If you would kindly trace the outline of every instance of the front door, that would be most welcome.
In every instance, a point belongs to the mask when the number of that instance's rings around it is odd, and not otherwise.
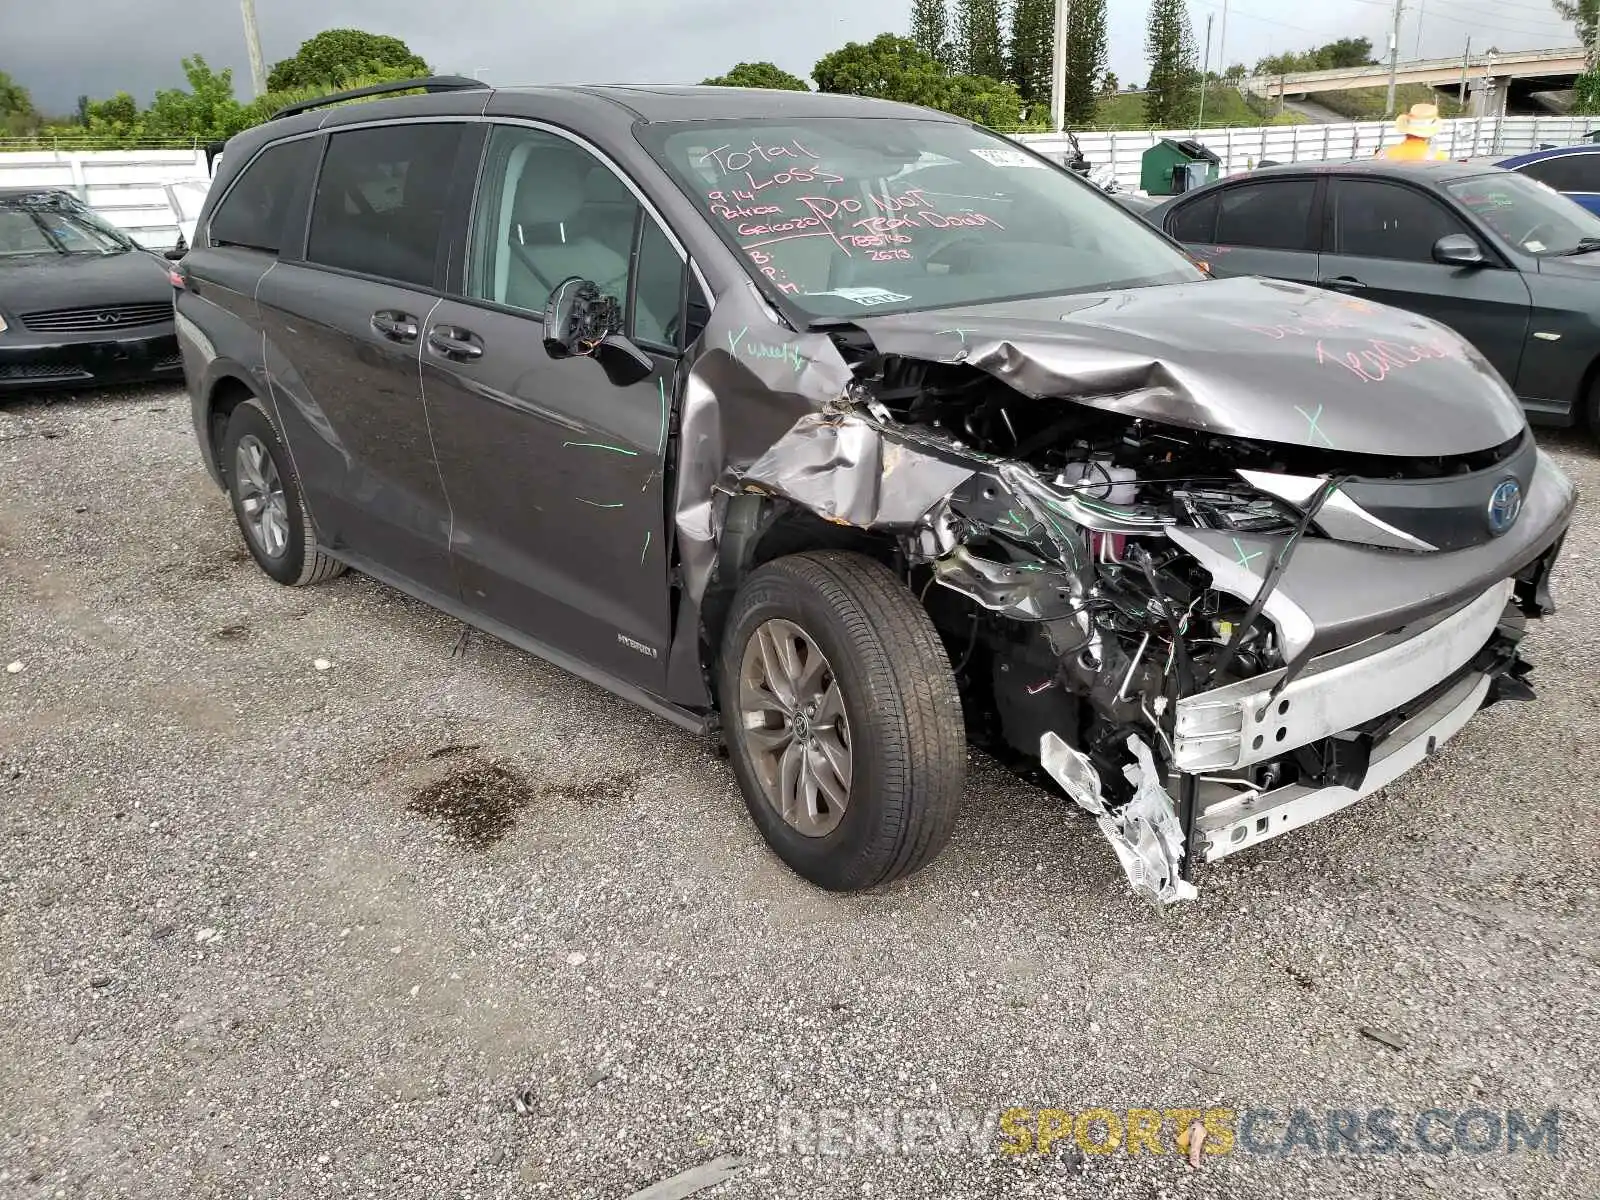
[[[505,125],[490,132],[460,297],[446,298],[430,315],[423,332],[422,387],[442,476],[454,517],[450,544],[467,606],[545,648],[653,693],[663,692],[672,628],[668,573],[669,523],[665,499],[669,425],[676,384],[686,262],[675,244],[613,169],[572,138],[541,128]],[[572,276],[591,281],[619,303],[630,339],[651,358],[653,370],[641,380],[615,380],[594,356],[554,357],[542,342],[542,314],[553,287]]]
[[[409,123],[332,133],[313,201],[305,262],[279,262],[260,283],[257,295],[267,358],[289,447],[322,538],[334,549],[439,598],[458,599],[448,552],[448,507],[429,439],[419,380],[422,327],[439,301],[436,267],[453,164],[471,127],[453,123]]]
[[[1531,295],[1519,272],[1500,264],[1493,250],[1451,208],[1417,188],[1379,180],[1341,178],[1334,181],[1330,198],[1330,228],[1321,262],[1322,285],[1362,298],[1415,312],[1450,326],[1475,346],[1515,389],[1530,318]],[[1440,238],[1459,234],[1473,236],[1491,259],[1488,265],[1466,268],[1435,263],[1432,250]]]

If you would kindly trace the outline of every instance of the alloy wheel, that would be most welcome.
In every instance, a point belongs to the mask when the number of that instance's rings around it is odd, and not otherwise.
[[[761,624],[746,643],[739,676],[739,728],[766,799],[788,825],[805,836],[822,837],[834,830],[843,818],[849,802],[853,763],[849,725],[839,680],[819,646],[798,624],[776,617]]]
[[[272,456],[262,441],[253,434],[247,434],[238,441],[235,458],[235,485],[247,532],[259,550],[270,559],[281,558],[288,549],[290,529],[286,496],[281,478]]]

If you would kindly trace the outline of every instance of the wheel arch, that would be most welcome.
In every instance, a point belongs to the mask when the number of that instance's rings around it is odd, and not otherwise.
[[[859,552],[896,570],[901,557],[897,543],[889,533],[833,523],[788,500],[760,494],[743,494],[730,499],[718,545],[717,567],[701,608],[703,666],[711,671],[734,597],[746,577],[759,567],[776,559],[813,550],[838,550]]]
[[[257,396],[255,389],[249,385],[241,374],[225,371],[212,379],[207,387],[202,415],[202,434],[207,465],[219,486],[226,486],[226,467],[221,461],[223,437],[229,419],[234,411],[242,403]]]

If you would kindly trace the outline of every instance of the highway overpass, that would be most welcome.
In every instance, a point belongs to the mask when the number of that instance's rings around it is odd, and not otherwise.
[[[1495,84],[1494,111],[1504,111],[1505,99],[1514,84],[1520,92],[1569,88],[1586,67],[1583,47],[1568,47],[1474,55],[1464,61],[1469,86],[1488,78]],[[1305,96],[1352,89],[1386,87],[1390,78],[1388,64],[1255,77],[1243,81],[1243,90],[1268,99]],[[1441,88],[1459,87],[1463,78],[1463,58],[1400,61],[1395,76],[1397,85],[1426,84]]]

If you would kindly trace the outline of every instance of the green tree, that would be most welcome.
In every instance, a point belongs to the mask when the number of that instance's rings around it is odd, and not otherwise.
[[[430,75],[431,70],[425,60],[415,54],[398,38],[351,29],[335,29],[322,32],[302,43],[293,57],[277,62],[269,73],[267,83],[269,92],[280,92],[292,89],[325,87],[336,91],[357,77],[369,77],[385,81]]]
[[[1000,79],[1006,75],[1004,50],[1006,38],[1000,0],[956,0],[956,65],[961,73]]]
[[[1552,0],[1553,7],[1561,18],[1572,22],[1580,43],[1585,47],[1586,71],[1575,83],[1573,112],[1582,115],[1600,113],[1600,0]]]
[[[702,85],[753,88],[766,88],[795,91],[810,91],[809,84],[769,62],[741,62],[724,75],[703,80]]]
[[[1025,103],[1048,108],[1051,98],[1055,0],[1015,0],[1012,17],[1007,76]]]
[[[1100,90],[1101,95],[1109,96],[1117,94],[1120,89],[1120,82],[1116,73],[1108,71],[1103,77]]]
[[[948,5],[947,0],[913,0],[910,36],[915,45],[947,70],[951,70],[954,51],[950,36]]]
[[[932,107],[979,123],[1004,128],[1016,127],[1021,115],[1021,100],[1012,86],[996,78],[947,74],[932,56],[919,49],[911,39],[886,33],[865,44],[852,42],[820,59],[811,73],[820,91],[873,97]]]
[[[1107,55],[1106,0],[1072,0],[1068,14],[1066,34],[1065,119],[1071,124],[1089,124],[1095,120],[1097,105],[1097,84],[1106,67]]]
[[[1147,30],[1147,54],[1151,69],[1145,101],[1146,120],[1150,126],[1172,128],[1191,123],[1195,116],[1198,100],[1197,89],[1199,75],[1193,30],[1184,0],[1152,0]]]
[[[180,61],[191,90],[171,89],[159,91],[141,119],[144,134],[151,138],[205,142],[226,139],[252,123],[234,95],[231,69],[213,71],[200,55]]]
[[[37,126],[39,120],[28,91],[4,72],[0,72],[0,135],[19,136],[29,133]]]

